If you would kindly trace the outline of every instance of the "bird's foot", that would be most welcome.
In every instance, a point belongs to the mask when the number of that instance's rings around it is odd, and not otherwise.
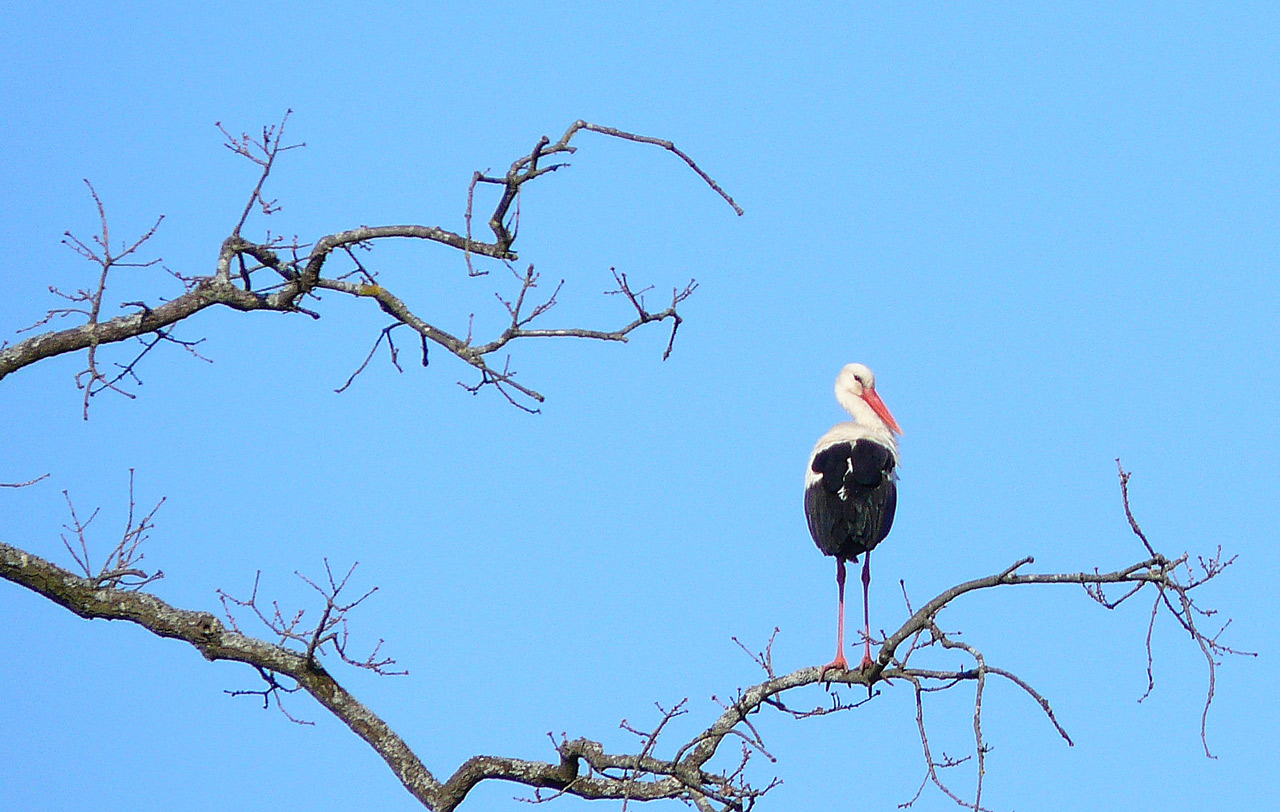
[[[865,671],[871,668],[875,665],[875,661],[871,658],[869,654],[864,654],[864,657],[860,663],[857,670],[860,671]]]
[[[832,662],[824,666],[820,674],[820,680],[824,679],[828,671],[836,671],[845,672],[849,671],[849,664],[842,651]]]

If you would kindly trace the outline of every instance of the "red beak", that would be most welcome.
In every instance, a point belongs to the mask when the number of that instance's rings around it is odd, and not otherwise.
[[[865,389],[862,395],[863,400],[868,404],[885,423],[892,432],[902,435],[903,433],[898,424],[882,400],[878,395],[874,389]]]

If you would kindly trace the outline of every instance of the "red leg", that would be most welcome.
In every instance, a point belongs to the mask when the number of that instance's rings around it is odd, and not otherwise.
[[[837,653],[835,659],[830,663],[823,667],[822,676],[829,670],[835,670],[848,671],[848,663],[843,652],[844,624],[844,597],[846,574],[846,561],[837,555],[837,579],[839,598],[837,644]]]
[[[874,664],[870,654],[869,606],[870,562],[870,551],[866,551],[864,560],[862,574],[862,581],[864,592],[864,657],[858,670],[864,670]]]

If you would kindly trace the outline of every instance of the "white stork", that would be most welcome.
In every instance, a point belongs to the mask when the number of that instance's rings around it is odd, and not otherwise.
[[[860,670],[871,665],[868,596],[870,577],[870,551],[888,535],[894,518],[897,494],[895,469],[899,458],[894,433],[903,433],[876,391],[874,373],[863,364],[854,363],[844,366],[835,381],[835,396],[854,421],[835,424],[817,443],[810,456],[805,477],[805,510],[809,529],[818,548],[826,555],[836,557],[839,607],[836,659],[822,670],[849,670],[843,647],[845,567],[847,561],[855,561],[863,553],[864,625],[865,648]]]

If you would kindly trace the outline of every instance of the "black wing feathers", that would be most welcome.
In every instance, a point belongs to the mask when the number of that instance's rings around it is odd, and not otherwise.
[[[813,463],[813,472],[822,474],[824,489],[834,492],[851,484],[872,487],[879,485],[892,471],[893,467],[891,455],[888,449],[878,443],[866,440],[859,440],[854,443],[840,443],[825,449],[816,456]]]
[[[816,544],[825,554],[850,559],[876,546],[890,531],[896,507],[896,484],[893,478],[894,460],[890,450],[875,442],[861,438],[855,442],[836,443],[815,455],[811,468],[822,478],[805,492],[805,506],[810,530]]]

